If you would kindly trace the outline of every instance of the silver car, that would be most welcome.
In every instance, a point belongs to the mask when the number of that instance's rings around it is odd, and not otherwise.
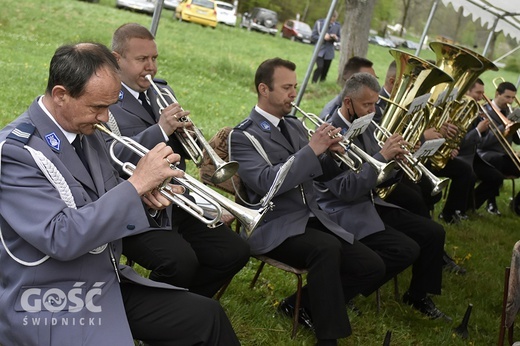
[[[118,8],[122,9],[122,8],[144,13],[153,14],[155,9],[155,1],[153,0],[116,0],[116,8]]]

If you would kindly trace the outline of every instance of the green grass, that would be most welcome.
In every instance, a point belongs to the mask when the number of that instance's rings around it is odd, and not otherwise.
[[[481,211],[482,217],[458,226],[447,226],[446,250],[467,268],[468,274],[463,277],[445,273],[443,285],[443,295],[434,299],[440,308],[454,318],[453,323],[426,320],[394,299],[391,283],[382,287],[382,310],[377,314],[374,296],[357,298],[356,303],[363,312],[362,316],[351,315],[354,335],[341,341],[341,345],[381,345],[387,330],[393,330],[392,345],[488,345],[496,343],[500,316],[504,267],[510,264],[512,246],[518,239],[518,219],[508,208],[511,186],[509,180],[505,185],[498,203],[503,214],[502,218],[492,217]],[[246,117],[257,100],[253,85],[254,72],[261,61],[277,56],[292,60],[297,64],[298,77],[302,81],[312,54],[312,46],[236,28],[220,26],[214,30],[189,23],[180,23],[172,19],[173,11],[163,11],[157,37],[160,55],[158,76],[166,79],[174,89],[181,104],[192,112],[192,118],[209,139],[222,126],[233,126]],[[72,0],[3,0],[0,16],[0,66],[2,73],[0,88],[0,125],[5,125],[25,110],[36,96],[42,94],[45,88],[50,58],[59,45],[81,41],[98,41],[109,45],[112,32],[124,22],[138,22],[150,28],[151,16],[115,9],[113,0],[101,0],[100,5]],[[248,287],[258,264],[254,259],[249,264],[235,277],[221,301],[244,345],[313,345],[314,337],[310,332],[300,329],[295,340],[290,339],[290,320],[276,314],[275,307],[281,299],[292,293],[296,286],[294,275],[266,267],[254,289]],[[319,85],[309,84],[302,101],[302,108],[310,112],[318,113],[326,102],[336,95],[340,87],[334,83],[339,59],[334,59],[328,81]],[[368,53],[382,84],[386,69],[392,58],[386,49],[371,45]],[[474,305],[469,327],[470,339],[465,341],[452,335],[452,328],[460,323],[468,303]],[[506,80],[516,81],[516,75],[505,71],[495,73],[487,72],[483,74],[488,96],[493,97],[492,79],[502,75]],[[410,274],[409,270],[399,276],[400,291],[405,292]],[[432,52],[423,52],[420,57],[433,58]],[[189,172],[196,176],[195,167],[190,167]]]

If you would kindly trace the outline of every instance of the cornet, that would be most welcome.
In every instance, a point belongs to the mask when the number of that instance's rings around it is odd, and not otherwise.
[[[212,219],[207,216],[202,208],[184,196],[173,192],[169,184],[165,183],[158,188],[159,192],[165,197],[207,225],[208,227],[213,228],[219,225],[222,214],[222,209],[225,209],[235,216],[244,227],[248,237],[261,221],[267,211],[271,210],[274,206],[271,200],[274,195],[278,190],[289,169],[290,165],[286,167],[282,167],[279,171],[271,190],[260,202],[261,206],[258,210],[249,209],[238,204],[219,194],[214,190],[195,179],[185,173],[183,178],[173,178],[173,181],[205,200],[216,209],[216,216]],[[115,134],[102,124],[95,124],[95,128],[105,133],[114,139],[109,148],[111,157],[117,164],[121,166],[123,171],[129,175],[132,175],[136,166],[129,162],[123,162],[118,159],[114,152],[114,147],[117,142],[120,143],[141,157],[150,151],[137,142],[128,137],[119,136]],[[170,164],[170,169],[178,169],[174,164]]]
[[[375,159],[353,143],[350,139],[343,138],[339,143],[345,151],[345,154],[334,153],[335,157],[346,165],[352,170],[357,173],[361,170],[361,166],[365,161],[376,170],[378,174],[377,181],[378,185],[388,179],[395,166],[395,162],[393,161],[386,163],[381,162]],[[314,114],[305,112],[294,103],[290,104],[304,116],[302,122],[310,136],[314,133],[314,130],[310,129],[305,125],[304,120],[307,119],[313,123],[317,128],[326,122]],[[339,133],[335,136],[341,136]]]
[[[187,116],[178,121],[188,122],[192,122],[193,128],[194,136],[185,128],[181,131],[175,131],[174,133],[186,152],[198,168],[202,164],[203,152],[197,143],[198,141],[211,159],[215,167],[215,171],[210,180],[215,184],[221,183],[229,179],[235,174],[238,169],[238,163],[235,161],[225,162],[218,156],[206,140],[202,133]],[[172,93],[168,89],[164,88],[160,89],[154,82],[152,77],[148,73],[145,77],[150,83],[157,95],[157,102],[160,108],[160,112],[171,104],[178,102]],[[166,97],[168,97],[171,101],[167,102]]]

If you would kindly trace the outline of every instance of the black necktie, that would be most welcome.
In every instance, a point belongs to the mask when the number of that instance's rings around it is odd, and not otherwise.
[[[289,133],[287,128],[283,119],[282,118],[279,122],[278,127],[279,127],[281,132],[287,140],[291,143],[291,141]]]
[[[77,135],[72,144],[75,149],[76,152],[86,169],[89,171],[89,167],[83,148],[81,135]]]
[[[139,100],[141,100],[142,104],[142,105],[145,109],[152,117],[154,120],[155,118],[155,116],[152,108],[147,99],[145,92],[140,92],[139,95]]]

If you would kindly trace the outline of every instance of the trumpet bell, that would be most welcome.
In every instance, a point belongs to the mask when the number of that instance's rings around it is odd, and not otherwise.
[[[448,178],[444,178],[440,179],[436,177],[436,180],[433,187],[431,192],[431,196],[434,196],[440,193],[449,185],[450,181],[450,179]]]
[[[233,176],[237,171],[239,167],[239,166],[238,162],[234,161],[229,161],[231,162],[224,162],[217,167],[216,167],[215,171],[211,177],[211,182],[215,184],[219,184],[232,178]]]

